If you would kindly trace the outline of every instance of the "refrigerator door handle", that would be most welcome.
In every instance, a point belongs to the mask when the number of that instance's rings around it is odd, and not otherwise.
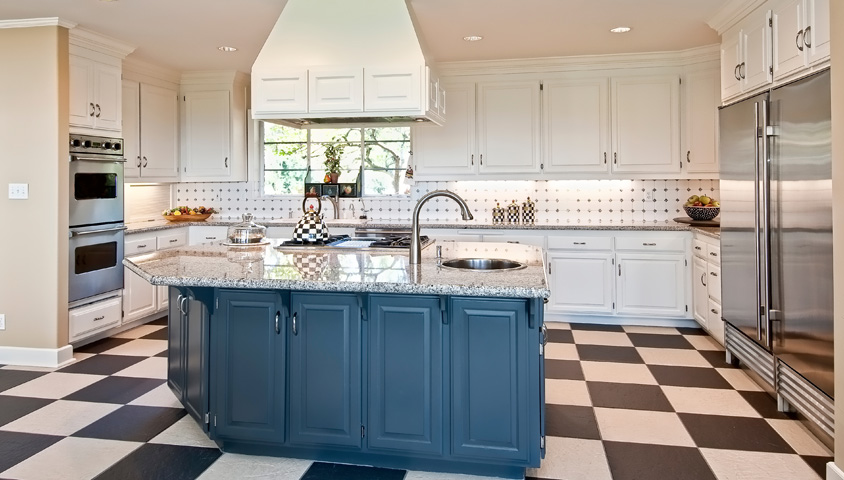
[[[766,326],[766,344],[769,350],[773,348],[772,322],[770,313],[772,308],[771,270],[770,205],[770,183],[771,179],[768,143],[768,100],[762,100],[762,129],[761,133],[762,147],[762,184],[763,226],[762,245],[763,255],[762,259],[763,265],[763,301]]]
[[[760,243],[761,236],[760,215],[760,194],[759,190],[760,178],[760,152],[759,143],[760,119],[759,102],[755,102],[754,107],[755,124],[754,127],[754,157],[755,161],[754,172],[754,225],[755,247],[755,261],[756,291],[757,307],[762,305],[761,279],[761,255],[762,253]],[[756,313],[756,334],[758,341],[762,342],[762,321],[761,316],[762,310],[761,306]]]

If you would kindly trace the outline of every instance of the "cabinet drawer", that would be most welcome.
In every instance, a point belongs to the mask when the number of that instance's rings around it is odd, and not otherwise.
[[[724,344],[724,323],[721,314],[721,305],[711,300],[708,305],[707,320],[707,328],[714,339],[722,345]]]
[[[227,235],[228,227],[224,226],[191,226],[189,232],[189,244],[193,245],[223,242],[227,240]],[[334,234],[334,230],[332,229],[331,233]]]
[[[157,238],[157,249],[160,250],[178,247],[183,246],[187,244],[187,233],[183,231],[172,233],[164,235],[159,235]]]
[[[613,241],[612,237],[569,236],[549,236],[547,240],[548,244],[548,249],[567,250],[588,250],[592,251],[605,250],[612,250]]]
[[[156,237],[152,236],[128,236],[124,243],[124,248],[125,256],[129,256],[152,252],[156,250],[157,246],[156,241]]]
[[[708,244],[697,238],[692,240],[692,253],[696,256],[706,259],[708,250]]]
[[[721,271],[719,267],[709,264],[708,267],[708,277],[707,284],[709,297],[714,300],[720,303],[721,301]]]
[[[665,238],[643,237],[616,237],[616,250],[639,251],[654,251],[658,252],[675,251],[682,252],[685,248],[685,239],[677,237]]]
[[[706,246],[708,247],[706,258],[707,257],[708,261],[717,265],[720,265],[720,245],[714,245],[710,244]]]
[[[69,311],[69,342],[71,342],[87,337],[97,332],[120,325],[122,316],[122,304],[121,297],[115,297],[98,302],[73,309]]]

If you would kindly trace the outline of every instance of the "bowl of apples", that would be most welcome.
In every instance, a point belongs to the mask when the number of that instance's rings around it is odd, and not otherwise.
[[[217,213],[213,208],[201,206],[193,208],[185,206],[180,206],[172,209],[163,211],[162,214],[164,218],[170,221],[203,221],[210,217],[212,214]]]
[[[703,221],[712,220],[720,214],[720,204],[717,200],[705,195],[700,196],[692,195],[686,202],[683,207],[687,215],[694,220]]]

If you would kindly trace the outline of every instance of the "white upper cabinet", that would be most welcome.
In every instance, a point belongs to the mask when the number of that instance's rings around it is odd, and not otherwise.
[[[680,168],[679,151],[679,77],[674,74],[655,77],[619,77],[611,79],[612,91],[612,169],[616,172],[632,173],[649,172],[659,173],[668,172],[678,172]]]
[[[773,73],[775,81],[805,68],[811,64],[829,58],[829,0],[784,0],[776,3],[772,10],[773,58]]]
[[[177,91],[155,85],[144,84],[129,80],[123,80],[124,125],[124,151],[127,161],[125,169],[126,180],[139,179],[146,181],[155,181],[170,182],[178,180],[179,145],[178,140],[178,116]]]
[[[317,69],[311,68],[308,73],[309,101],[308,106],[309,112],[360,112],[364,111],[363,84],[363,69],[359,68],[343,69]]]
[[[69,55],[70,125],[108,131],[120,131],[122,127],[121,100],[121,68],[118,60],[116,65],[106,63],[76,55]]]
[[[181,78],[181,179],[189,181],[247,181],[247,149],[246,145],[247,127],[248,77],[240,72],[206,72],[184,73]]]
[[[607,172],[609,168],[608,162],[609,140],[609,97],[608,82],[605,77],[579,80],[555,80],[543,82],[543,158],[545,172]]]
[[[298,113],[304,113],[308,111],[308,74],[307,69],[300,69],[265,71],[253,71],[252,87],[253,91],[253,106],[257,112]]]
[[[539,81],[524,81],[522,82],[504,82],[482,83],[478,85],[477,99],[478,166],[481,173],[536,172],[540,171],[540,85]]]
[[[365,68],[364,73],[365,98],[364,111],[381,111],[418,109],[422,103],[424,91],[419,88],[422,72],[419,66],[411,66],[404,68],[399,67],[383,68]],[[437,111],[438,81],[431,82],[432,100],[431,108]]]
[[[688,74],[684,77],[683,86],[684,110],[682,159],[684,167],[689,173],[719,173],[717,146],[719,91],[719,76],[717,71],[703,71]]]
[[[188,180],[197,177],[212,177],[225,178],[229,176],[231,151],[230,100],[228,91],[206,91],[204,92],[190,92],[183,95],[182,155],[183,177]]]
[[[773,81],[771,61],[772,57],[771,40],[771,12],[767,10],[753,12],[743,21],[722,35],[723,41],[721,47],[721,98],[725,100],[767,84]]]
[[[413,132],[413,161],[416,174],[421,176],[439,175],[446,179],[448,175],[471,174],[475,172],[476,141],[475,132],[475,83],[450,83],[446,86],[448,93],[448,121],[443,127],[427,126],[416,127]]]

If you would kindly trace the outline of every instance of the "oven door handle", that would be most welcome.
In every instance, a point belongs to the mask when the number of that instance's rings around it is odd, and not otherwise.
[[[70,231],[69,237],[81,236],[85,235],[94,234],[104,233],[118,231],[124,231],[128,229],[128,227],[124,226],[123,227],[119,227],[104,229],[85,231]]]
[[[83,161],[105,163],[125,163],[127,162],[125,158],[116,158],[113,156],[96,157],[88,156],[82,156],[70,155],[70,162],[79,161]]]

